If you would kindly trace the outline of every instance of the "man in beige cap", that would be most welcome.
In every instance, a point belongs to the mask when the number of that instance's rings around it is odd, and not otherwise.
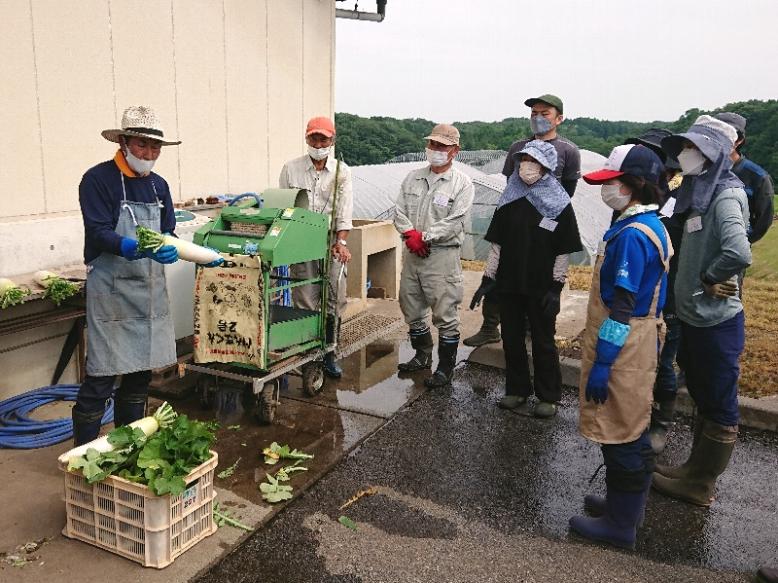
[[[115,404],[114,422],[116,426],[127,424],[144,416],[151,370],[176,363],[176,348],[163,265],[177,261],[177,249],[167,244],[155,252],[139,251],[135,228],[140,225],[173,235],[176,224],[172,199],[167,182],[152,170],[163,146],[178,145],[179,141],[166,139],[153,110],[142,105],[124,110],[120,128],[102,131],[103,138],[120,145],[114,157],[90,169],[84,174],[79,187],[79,198],[85,230],[84,260],[87,266],[87,287],[86,306],[88,327],[86,377],[80,388],[72,413],[75,445],[92,441],[99,433],[107,399],[113,396]],[[122,375],[122,380],[114,395],[114,383],[117,375]]]
[[[400,306],[410,329],[409,336],[416,355],[409,361],[398,365],[400,372],[410,372],[431,368],[433,341],[427,319],[431,309],[433,323],[438,330],[439,342],[439,362],[435,373],[424,381],[426,386],[437,387],[448,385],[452,378],[460,335],[458,308],[463,296],[463,285],[460,258],[460,247],[464,239],[464,220],[473,203],[474,190],[471,179],[453,166],[453,161],[460,148],[460,133],[453,125],[439,124],[434,127],[427,139],[426,155],[429,166],[411,172],[404,180],[397,201],[397,208],[394,223],[405,241],[400,289]]]
[[[308,152],[304,155],[287,162],[282,168],[279,179],[279,188],[305,189],[308,194],[308,207],[311,211],[331,215],[333,199],[337,198],[335,217],[336,239],[331,249],[334,260],[331,264],[327,308],[326,340],[328,344],[337,343],[339,316],[346,303],[345,285],[346,281],[345,265],[350,261],[351,255],[347,246],[347,238],[352,225],[353,194],[351,172],[347,165],[341,161],[337,161],[333,153],[336,136],[336,130],[333,121],[327,117],[315,117],[307,122],[305,136]],[[293,289],[293,301],[295,306],[310,310],[318,310],[320,305],[320,289],[318,285],[305,285]],[[309,279],[317,277],[319,273],[318,260],[294,265],[291,270],[295,278]],[[339,379],[342,375],[342,370],[337,361],[333,351],[325,356],[324,371],[330,377]],[[336,174],[337,178],[337,197],[334,196]]]

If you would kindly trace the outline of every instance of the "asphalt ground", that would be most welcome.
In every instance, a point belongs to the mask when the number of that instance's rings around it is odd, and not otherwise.
[[[423,392],[324,476],[232,552],[197,578],[198,583],[281,581],[290,582],[475,581],[680,581],[748,581],[758,566],[778,562],[776,529],[778,514],[778,441],[773,433],[742,432],[729,468],[718,482],[717,500],[711,509],[696,508],[652,493],[635,552],[615,550],[590,543],[567,532],[568,518],[581,512],[584,494],[604,491],[604,471],[589,482],[602,460],[598,447],[577,435],[577,404],[573,390],[566,390],[559,416],[548,422],[495,407],[502,392],[502,373],[494,368],[460,364],[452,388]],[[664,461],[684,461],[691,439],[689,426],[680,421],[671,435]],[[338,508],[356,493],[373,486],[378,492],[361,498],[342,511]],[[354,521],[355,531],[337,521],[343,515]]]

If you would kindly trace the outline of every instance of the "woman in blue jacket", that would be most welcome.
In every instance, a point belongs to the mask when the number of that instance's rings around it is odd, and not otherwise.
[[[666,298],[667,272],[672,251],[668,235],[657,214],[662,195],[658,186],[664,167],[656,153],[641,145],[621,145],[612,151],[604,169],[583,176],[589,184],[602,184],[602,201],[621,214],[603,237],[594,272],[582,345],[583,353],[580,387],[580,431],[584,437],[601,445],[606,471],[607,497],[586,496],[585,507],[597,517],[574,516],[570,521],[571,529],[584,537],[626,548],[634,548],[637,525],[642,519],[654,465],[654,457],[648,433],[662,322],[660,315]]]

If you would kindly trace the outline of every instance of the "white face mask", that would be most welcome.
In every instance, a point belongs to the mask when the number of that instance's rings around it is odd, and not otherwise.
[[[623,210],[629,203],[631,199],[631,195],[626,195],[621,192],[621,184],[617,183],[612,184],[603,184],[601,187],[601,196],[604,203],[611,208],[617,211]]]
[[[542,176],[541,164],[531,161],[521,161],[519,168],[519,176],[523,182],[524,182],[528,185],[532,185],[538,181]]]
[[[683,175],[699,175],[702,171],[707,160],[703,154],[698,149],[692,148],[684,148],[678,155],[678,161]]]
[[[438,151],[427,148],[425,150],[426,157],[431,166],[436,167],[444,166],[448,163],[449,159],[449,153],[445,151]]]
[[[135,157],[127,148],[124,154],[130,168],[136,173],[142,176],[145,176],[149,174],[154,166],[156,160],[145,160]]]
[[[308,153],[311,158],[318,161],[322,160],[328,157],[331,150],[331,146],[327,147],[319,148],[315,148],[311,146],[308,146]]]

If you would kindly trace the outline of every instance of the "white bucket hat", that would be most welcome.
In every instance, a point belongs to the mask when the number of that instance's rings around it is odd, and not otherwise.
[[[104,138],[112,142],[119,143],[119,136],[125,136],[146,138],[159,141],[163,146],[174,145],[179,145],[182,141],[172,140],[165,140],[163,131],[154,110],[146,106],[130,106],[123,113],[121,125],[121,129],[110,129],[102,131],[101,134]]]

